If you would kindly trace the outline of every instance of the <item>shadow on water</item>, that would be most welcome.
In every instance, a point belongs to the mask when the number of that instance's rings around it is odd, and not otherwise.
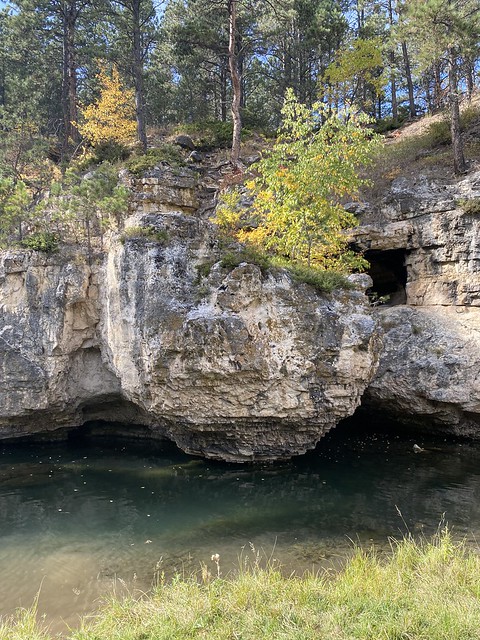
[[[338,565],[338,559],[348,556],[354,541],[387,549],[389,536],[399,537],[407,531],[431,535],[444,516],[457,535],[474,540],[480,529],[480,450],[469,442],[418,439],[390,423],[373,430],[352,419],[331,432],[312,453],[285,463],[237,466],[190,458],[168,443],[138,441],[131,439],[86,438],[51,444],[41,443],[3,446],[0,457],[0,615],[10,614],[17,606],[29,606],[42,583],[39,607],[56,630],[62,628],[61,620],[75,626],[78,615],[94,610],[99,598],[113,588],[148,589],[157,571],[191,573],[205,563],[214,571],[211,555],[219,552],[223,574],[238,566],[238,556],[252,555],[251,544],[282,564],[287,572]],[[414,454],[413,445],[417,444],[425,451]]]

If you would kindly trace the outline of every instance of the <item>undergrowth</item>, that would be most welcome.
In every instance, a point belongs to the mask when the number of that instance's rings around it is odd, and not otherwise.
[[[126,228],[120,238],[120,242],[123,244],[128,240],[141,240],[158,243],[159,244],[164,245],[168,242],[169,238],[168,232],[164,230],[159,230],[152,226],[147,226],[143,227],[137,226]]]
[[[375,163],[369,170],[368,176],[370,180],[371,186],[363,189],[363,195],[368,201],[382,196],[392,180],[401,176],[431,170],[448,171],[452,166],[451,137],[449,120],[445,117],[430,123],[422,133],[401,138],[397,142],[384,144],[379,152]],[[462,110],[461,117],[461,128],[464,135],[465,154],[468,160],[480,158],[480,147],[476,131],[480,125],[480,110],[478,106],[472,105]]]
[[[259,267],[264,275],[270,270],[281,269],[286,269],[297,282],[308,284],[318,290],[316,291],[329,293],[338,289],[351,289],[352,285],[344,274],[330,270],[326,270],[297,263],[293,263],[280,257],[261,252],[252,247],[247,246],[239,250],[227,251],[223,256],[221,262],[222,267],[232,270],[243,263],[247,263],[254,264]]]
[[[165,163],[173,167],[185,166],[185,162],[182,153],[178,147],[172,144],[165,143],[158,147],[150,149],[145,153],[140,155],[134,155],[127,161],[126,166],[131,173],[138,177],[147,171],[152,169],[160,163]]]
[[[232,142],[233,126],[232,122],[206,121],[194,123],[188,123],[176,126],[176,134],[185,134],[191,137],[194,143],[196,148],[202,151],[210,151],[221,148],[229,148]],[[245,126],[242,130],[242,139],[245,139],[252,134]]]
[[[50,232],[35,232],[23,239],[20,243],[22,247],[33,250],[40,251],[46,253],[54,253],[58,251],[59,239],[57,234]]]
[[[430,541],[415,541],[411,538],[392,542],[392,554],[387,560],[381,560],[374,551],[356,549],[353,556],[339,573],[325,572],[300,578],[286,578],[275,568],[262,569],[256,564],[250,568],[241,567],[236,576],[219,578],[221,558],[213,555],[219,569],[212,574],[204,569],[200,575],[160,582],[150,595],[123,599],[111,598],[97,617],[82,622],[81,627],[68,636],[70,640],[236,640],[478,640],[480,634],[480,557],[460,543],[455,543],[447,531],[442,531]],[[0,626],[0,640],[50,640],[50,636],[35,625],[35,608],[29,611],[23,610]]]
[[[465,214],[470,215],[480,215],[480,197],[473,197],[475,198],[464,199],[458,200],[458,204],[463,210]]]

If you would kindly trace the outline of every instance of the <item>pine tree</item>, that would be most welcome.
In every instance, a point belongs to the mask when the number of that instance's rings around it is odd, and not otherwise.
[[[134,93],[135,114],[137,129],[137,139],[145,152],[147,145],[146,118],[145,69],[149,56],[157,38],[157,4],[152,0],[110,0],[112,10],[111,17],[118,32],[114,49],[119,62],[124,72],[131,77]]]
[[[467,167],[464,155],[463,144],[460,127],[459,88],[458,72],[460,59],[477,45],[480,34],[480,6],[477,0],[406,0],[403,18],[403,30],[414,39],[418,53],[418,61],[420,68],[426,70],[435,62],[446,60],[448,72],[448,92],[454,168],[456,174],[464,173]]]

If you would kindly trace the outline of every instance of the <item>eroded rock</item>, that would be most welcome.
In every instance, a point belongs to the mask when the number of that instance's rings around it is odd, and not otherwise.
[[[384,346],[377,373],[366,393],[363,404],[383,412],[399,421],[417,425],[431,431],[441,431],[455,435],[478,437],[480,432],[480,310],[476,308],[443,308],[440,313],[437,307],[412,308],[400,306],[380,311],[379,316],[385,331]]]
[[[149,233],[119,234],[110,237],[104,259],[90,264],[79,254],[70,259],[23,251],[2,253],[0,266],[0,439],[38,433],[61,434],[92,419],[146,425],[153,436],[172,438],[184,451],[230,461],[283,459],[307,451],[341,419],[353,413],[376,369],[380,346],[379,335],[364,290],[370,283],[367,276],[353,277],[354,289],[321,296],[311,286],[294,282],[285,270],[265,275],[256,265],[242,264],[230,271],[221,267],[219,245],[213,225],[194,214],[198,195],[194,173],[181,169],[176,174],[160,167],[132,185],[136,188],[128,227],[146,227]]]
[[[375,212],[372,208],[362,216],[363,223],[356,234],[358,243],[372,259],[373,290],[381,291],[391,308],[379,309],[377,313],[385,332],[384,346],[377,373],[362,402],[364,406],[403,422],[427,429],[477,437],[480,433],[480,384],[478,378],[480,367],[480,215],[468,212],[464,201],[479,199],[480,193],[480,171],[476,170],[460,180],[441,181],[420,176],[412,180],[401,178],[394,181]]]
[[[180,231],[167,247],[151,247],[147,250],[134,243],[113,246],[108,258],[102,316],[102,340],[126,397],[156,419],[161,427],[183,450],[225,460],[250,460],[283,458],[302,453],[311,447],[344,416],[352,414],[374,372],[379,349],[378,335],[362,290],[321,296],[308,285],[294,283],[285,271],[265,276],[255,265],[243,264],[229,272],[216,265],[200,283],[197,268],[209,253],[213,234],[208,225],[201,224],[189,242],[187,233]],[[191,219],[176,217],[177,229],[191,224]]]
[[[441,305],[446,306],[480,306],[480,215],[466,212],[462,203],[466,200],[480,199],[480,170],[472,172],[460,181],[440,183],[438,179],[429,181],[425,176],[419,176],[413,182],[403,178],[396,179],[376,210],[362,215],[362,223],[355,235],[358,246],[366,251],[384,251],[401,249],[405,250],[406,283],[406,303],[415,306]]]

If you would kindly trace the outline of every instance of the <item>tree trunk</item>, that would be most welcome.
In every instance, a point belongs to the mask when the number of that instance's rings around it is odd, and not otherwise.
[[[433,67],[434,81],[434,111],[440,110],[442,106],[442,92],[441,69],[440,62],[435,62]]]
[[[415,118],[416,114],[414,95],[413,83],[412,79],[410,61],[406,42],[404,40],[402,43],[402,51],[403,57],[408,90],[409,102],[409,114],[411,118]]]
[[[220,74],[220,102],[221,118],[222,122],[227,122],[227,84],[228,64],[228,60],[222,57],[221,61]]]
[[[137,136],[143,150],[146,151],[147,147],[147,140],[145,118],[144,91],[143,62],[143,56],[141,38],[141,21],[140,10],[141,0],[132,0],[132,20],[133,42],[133,70],[135,97],[135,106],[137,126]]]
[[[474,79],[475,67],[474,63],[470,57],[466,57],[465,66],[466,67],[465,71],[467,88],[467,97],[469,101],[471,100],[474,88]]]
[[[391,73],[390,77],[391,91],[391,95],[392,117],[395,122],[398,120],[398,112],[397,91],[396,86],[395,63],[395,54],[392,50],[390,53]]]
[[[76,0],[74,0],[65,6],[62,12],[63,30],[63,67],[62,90],[62,106],[64,125],[64,141],[63,145],[65,150],[72,144],[78,143],[79,139],[79,135],[76,124],[78,120],[77,103],[77,75],[75,53],[75,29],[78,16],[78,11],[76,5]]]
[[[6,72],[5,63],[6,62],[2,61],[2,69],[0,83],[0,106],[6,107]]]
[[[237,0],[228,0],[229,28],[229,65],[232,83],[233,94],[232,105],[233,131],[232,141],[231,160],[234,167],[238,166],[240,154],[241,134],[242,125],[241,114],[241,79],[239,71],[236,47],[236,22]]]
[[[432,97],[431,92],[431,75],[429,70],[426,74],[425,72],[424,81],[425,93],[425,97],[427,104],[427,108],[429,113],[432,113],[433,109]]]
[[[449,95],[452,145],[454,162],[454,170],[456,174],[461,174],[466,173],[467,167],[464,156],[463,143],[460,126],[460,114],[458,94],[457,67],[457,63],[456,52],[453,46],[450,46],[448,50],[448,67]]]
[[[389,55],[390,59],[390,73],[391,95],[392,117],[395,122],[398,118],[398,104],[397,99],[396,76],[395,69],[396,61],[395,52],[392,48]],[[391,29],[394,27],[394,22],[393,7],[392,0],[388,0],[388,6],[389,22]]]

